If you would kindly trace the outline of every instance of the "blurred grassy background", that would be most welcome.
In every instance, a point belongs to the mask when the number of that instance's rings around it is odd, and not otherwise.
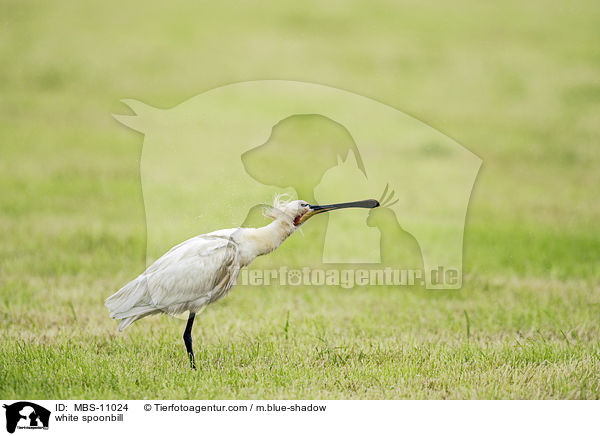
[[[600,48],[599,39],[600,5],[596,2],[416,2],[278,2],[267,6],[257,2],[148,2],[140,3],[1,0],[0,23],[0,285],[0,397],[29,398],[75,397],[298,398],[600,398],[600,327],[600,170]],[[204,314],[195,327],[203,372],[187,374],[179,320],[155,317],[118,336],[102,304],[106,297],[143,269],[145,241],[144,211],[139,181],[139,158],[143,137],[119,125],[109,114],[126,111],[118,100],[132,96],[157,107],[170,107],[198,93],[228,83],[257,79],[285,79],[322,83],[371,97],[421,119],[475,152],[484,162],[472,196],[465,237],[465,284],[461,292],[435,293],[389,290],[239,290]]]

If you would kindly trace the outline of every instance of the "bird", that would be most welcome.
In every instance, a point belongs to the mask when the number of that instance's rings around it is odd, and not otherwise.
[[[122,331],[133,323],[147,316],[162,313],[174,315],[189,312],[183,338],[191,368],[196,369],[195,355],[193,349],[192,328],[196,315],[207,306],[226,296],[235,285],[241,269],[250,265],[256,257],[268,254],[275,250],[310,218],[318,214],[346,208],[374,208],[379,206],[379,202],[373,199],[324,205],[313,205],[301,200],[294,200],[279,194],[274,200],[272,208],[265,208],[265,216],[273,220],[268,224],[259,228],[241,227],[219,230],[195,236],[175,246],[149,266],[143,273],[105,300],[111,318],[119,321],[118,330]]]

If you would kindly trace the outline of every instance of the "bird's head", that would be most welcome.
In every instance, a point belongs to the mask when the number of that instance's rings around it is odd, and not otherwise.
[[[344,203],[331,204],[327,205],[314,205],[302,200],[296,200],[287,202],[282,200],[281,197],[276,197],[274,204],[274,209],[281,213],[269,215],[275,219],[282,219],[287,221],[296,228],[300,226],[314,215],[339,209],[350,208],[374,208],[379,206],[378,200],[368,200]]]

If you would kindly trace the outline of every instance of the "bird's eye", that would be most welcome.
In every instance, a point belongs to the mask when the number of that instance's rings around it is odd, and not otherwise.
[[[302,207],[308,207],[308,204],[306,203],[301,204]]]

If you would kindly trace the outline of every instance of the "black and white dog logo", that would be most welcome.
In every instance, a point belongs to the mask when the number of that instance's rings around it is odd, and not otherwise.
[[[6,428],[9,433],[14,433],[16,429],[48,429],[50,416],[51,412],[45,408],[34,403],[23,401],[3,406],[6,410]]]

